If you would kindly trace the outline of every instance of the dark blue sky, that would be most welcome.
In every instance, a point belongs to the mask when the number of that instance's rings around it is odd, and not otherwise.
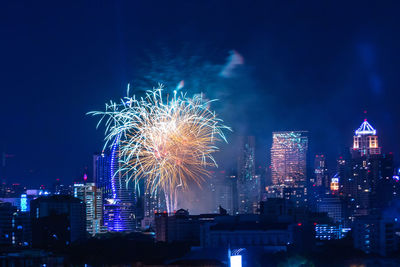
[[[227,97],[218,102],[220,113],[235,130],[230,136],[234,145],[235,134],[246,132],[257,136],[259,164],[265,164],[272,130],[311,130],[312,151],[326,153],[333,160],[341,148],[350,145],[353,131],[362,123],[364,110],[368,110],[368,120],[378,131],[384,152],[393,151],[398,159],[400,152],[399,134],[400,130],[399,105],[400,30],[399,5],[394,1],[298,1],[285,5],[280,1],[166,1],[7,1],[0,2],[0,82],[1,94],[0,117],[0,149],[13,156],[8,159],[8,175],[11,181],[35,185],[50,182],[56,178],[69,181],[79,177],[87,166],[91,169],[93,151],[101,151],[103,132],[95,129],[96,119],[84,115],[88,111],[102,109],[104,102],[124,96],[127,82],[134,83],[143,71],[141,67],[146,54],[158,54],[161,47],[178,54],[183,46],[189,47],[188,51],[203,51],[195,55],[214,64],[224,64],[230,50],[236,49],[245,59],[246,75]]]

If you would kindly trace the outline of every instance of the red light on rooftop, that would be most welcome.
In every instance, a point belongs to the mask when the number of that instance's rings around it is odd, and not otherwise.
[[[318,225],[316,224],[318,223],[314,222],[314,226]]]
[[[296,225],[301,226],[302,226],[302,223],[300,222]]]
[[[164,214],[168,213],[166,212],[168,211],[163,211]]]

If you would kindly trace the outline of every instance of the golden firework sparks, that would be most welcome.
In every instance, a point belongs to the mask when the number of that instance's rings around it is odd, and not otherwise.
[[[135,96],[123,98],[119,104],[111,101],[106,107],[105,111],[90,112],[90,114],[103,116],[99,123],[106,117],[106,145],[115,142],[119,142],[120,172],[127,176],[138,187],[139,182],[143,179],[153,195],[159,188],[164,191],[166,198],[168,213],[176,209],[176,189],[180,187],[187,189],[189,182],[193,181],[198,184],[208,175],[207,166],[217,166],[212,154],[219,150],[215,144],[219,141],[226,141],[223,130],[229,130],[209,107],[212,101],[205,101],[201,95],[196,95],[191,98],[182,93],[178,95],[175,90],[172,98],[163,98],[163,88],[158,88],[147,92],[144,98],[136,99]]]

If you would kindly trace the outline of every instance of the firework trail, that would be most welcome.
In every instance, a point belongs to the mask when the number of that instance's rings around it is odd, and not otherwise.
[[[93,115],[103,115],[98,124],[105,120],[106,129],[105,146],[112,144],[115,140],[119,140],[120,172],[128,177],[128,181],[133,181],[137,190],[140,181],[144,180],[147,188],[155,195],[160,188],[165,194],[168,213],[173,212],[177,207],[177,188],[186,189],[191,180],[199,185],[208,174],[207,167],[217,165],[212,155],[218,148],[215,144],[219,141],[226,141],[224,131],[229,130],[209,107],[211,101],[205,101],[201,94],[190,98],[183,93],[177,94],[176,89],[173,96],[163,96],[163,87],[146,92],[146,96],[138,99],[134,96],[129,97],[129,86],[128,88],[128,96],[122,99],[120,103],[110,102],[104,111],[88,112]]]

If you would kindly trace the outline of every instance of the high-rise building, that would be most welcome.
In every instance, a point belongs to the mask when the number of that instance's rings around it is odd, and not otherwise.
[[[43,196],[31,201],[31,206],[30,215],[32,222],[32,243],[33,247],[48,248],[58,248],[67,246],[75,242],[80,242],[86,239],[86,220],[85,205],[83,201],[77,198],[71,196],[61,195],[55,195],[51,196]]]
[[[156,192],[151,193],[151,189],[152,188],[148,187],[144,189],[144,193],[142,198],[143,200],[143,205],[144,217],[141,223],[142,228],[148,228],[154,226],[154,224],[155,214],[161,212],[167,212],[167,210],[164,192],[163,190],[159,190]]]
[[[109,231],[133,231],[136,227],[135,204],[135,191],[128,189],[127,176],[118,171],[120,166],[119,151],[119,139],[117,138],[114,142],[110,152],[109,165],[108,169],[110,174],[109,177],[110,192],[105,195],[112,198],[106,199],[107,204],[104,204],[104,223]],[[95,176],[98,181],[100,176]]]
[[[309,206],[312,210],[316,210],[316,205],[325,195],[330,193],[329,188],[330,190],[330,182],[327,164],[326,156],[322,154],[316,154],[314,158],[314,164],[313,173],[310,175],[308,185],[308,198]]]
[[[307,204],[307,165],[308,143],[308,132],[304,131],[285,131],[283,132],[273,132],[273,141],[271,151],[271,170],[272,182],[275,188],[280,187],[282,196],[293,201],[297,206],[301,206]]]
[[[111,183],[110,170],[110,156],[104,152],[101,152],[103,153],[93,155],[93,179],[97,187],[101,189],[102,191],[102,195],[104,204],[106,199],[111,199],[112,197]]]
[[[346,152],[337,159],[337,172],[339,179],[339,193],[341,197],[354,201],[355,195],[357,190],[356,185],[354,181],[355,177],[353,175],[351,165],[351,157],[349,152],[347,150],[347,154]]]
[[[255,140],[254,136],[248,136],[242,137],[239,150],[238,167],[237,183],[238,201],[238,213],[253,213],[257,212],[258,206],[260,199],[260,177],[255,175]]]
[[[384,192],[378,192],[378,186],[386,180],[392,181],[393,172],[394,172],[392,155],[381,154],[381,149],[378,145],[378,140],[377,131],[365,120],[355,132],[353,147],[351,150],[352,156],[352,161],[351,161],[353,181],[356,185],[351,185],[352,190],[357,189],[353,192],[355,205],[354,210],[354,215],[359,216],[371,214],[371,212],[378,212],[379,207],[382,203],[377,202],[379,195]]]
[[[88,183],[86,184],[74,184],[74,197],[78,198],[84,201],[86,208],[86,228],[87,232],[93,236],[97,234],[105,232],[103,221],[103,210],[102,193],[100,189],[96,187],[94,183]]]
[[[316,187],[321,187],[325,191],[329,191],[330,184],[328,170],[325,155],[321,154],[317,154],[315,157],[314,162],[314,171],[315,179],[314,183]]]
[[[346,157],[341,157],[338,161],[340,184],[340,195],[347,201],[348,213],[352,221],[354,217],[380,213],[398,193],[399,188],[393,178],[394,169],[393,166],[393,155],[389,154],[382,154],[378,142],[377,132],[366,119],[356,131],[353,140],[353,146],[350,150],[351,154],[351,160]]]
[[[352,152],[353,158],[358,157],[381,154],[381,149],[378,145],[378,137],[376,134],[376,130],[370,125],[366,119],[361,125],[355,132],[353,139],[353,145]]]
[[[229,214],[234,214],[234,200],[233,196],[234,192],[234,183],[236,183],[236,176],[231,177],[224,171],[212,172],[212,178],[210,179],[211,183],[211,190],[213,203],[212,212],[215,213],[219,212],[219,207],[226,209]]]

